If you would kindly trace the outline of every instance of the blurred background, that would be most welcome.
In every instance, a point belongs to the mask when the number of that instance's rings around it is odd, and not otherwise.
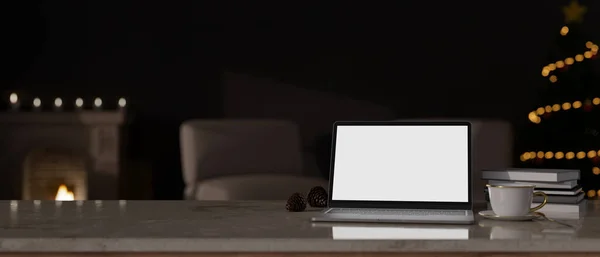
[[[541,68],[548,63],[548,54],[564,21],[562,8],[570,2],[561,0],[509,2],[499,1],[478,4],[452,1],[330,2],[315,4],[293,4],[278,2],[134,1],[32,1],[6,1],[1,8],[3,47],[1,61],[4,65],[0,83],[4,106],[8,114],[0,121],[6,128],[5,137],[13,137],[15,122],[41,124],[61,119],[68,122],[70,116],[55,116],[55,111],[42,112],[22,118],[10,110],[10,93],[18,94],[21,112],[29,112],[36,96],[51,109],[56,97],[64,101],[64,114],[74,111],[76,98],[82,98],[89,109],[96,98],[102,98],[105,117],[92,113],[94,127],[106,127],[96,137],[118,137],[119,157],[107,157],[104,163],[119,166],[120,188],[119,198],[140,199],[182,199],[184,190],[180,144],[180,124],[191,119],[275,119],[292,121],[298,126],[303,148],[315,155],[317,166],[326,167],[331,122],[343,119],[463,118],[506,121],[512,125],[515,134],[531,124],[527,114],[538,107],[541,89],[547,86],[548,78],[540,76]],[[600,37],[600,7],[598,1],[580,1],[588,7],[582,28],[592,39]],[[24,185],[21,173],[14,173],[2,186],[1,199],[20,197]],[[22,141],[4,140],[4,149],[10,149]],[[60,162],[65,155],[48,156],[50,164]],[[127,100],[126,110],[119,109],[118,101],[121,97]],[[25,158],[6,154],[1,159],[16,158],[20,164]],[[514,162],[519,162],[519,153],[514,151]],[[319,171],[312,175],[320,176],[325,172]],[[26,133],[37,134],[33,128]]]

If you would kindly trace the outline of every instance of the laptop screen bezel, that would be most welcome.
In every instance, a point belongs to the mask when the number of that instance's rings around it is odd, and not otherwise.
[[[473,208],[472,195],[472,144],[471,123],[467,121],[336,121],[333,126],[329,182],[329,187],[328,206],[332,208],[378,208],[401,209],[429,209],[468,210]],[[396,201],[363,201],[341,200],[333,200],[333,182],[334,174],[336,145],[337,135],[337,130],[339,126],[467,126],[468,150],[468,202],[436,202]],[[427,190],[427,185],[423,184],[424,190]],[[358,190],[360,190],[360,185],[356,185]],[[422,183],[426,183],[424,180]]]

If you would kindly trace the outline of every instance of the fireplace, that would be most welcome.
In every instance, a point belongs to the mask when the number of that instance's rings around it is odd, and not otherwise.
[[[83,110],[70,112],[12,112],[0,113],[0,168],[0,174],[4,177],[0,181],[0,199],[11,200],[21,199],[26,200],[112,200],[119,199],[119,176],[122,165],[121,156],[121,126],[126,118],[122,110],[103,110],[91,111]]]
[[[59,200],[64,201],[83,200],[87,200],[87,177],[85,157],[71,150],[65,149],[42,148],[31,151],[24,160],[23,181],[23,200]]]

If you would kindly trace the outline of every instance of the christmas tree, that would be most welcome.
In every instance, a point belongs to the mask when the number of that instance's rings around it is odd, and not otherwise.
[[[598,51],[598,45],[583,32],[583,19],[587,9],[575,0],[563,8],[565,19],[565,25],[557,29],[557,37],[551,48],[548,61],[541,70],[541,74],[547,83],[540,92],[540,99],[534,110],[528,114],[529,123],[526,135],[519,140],[526,145],[521,153],[520,159],[524,167],[545,168],[579,169],[581,173],[580,183],[586,192],[588,198],[596,197],[600,192],[600,83],[594,72],[594,67]]]

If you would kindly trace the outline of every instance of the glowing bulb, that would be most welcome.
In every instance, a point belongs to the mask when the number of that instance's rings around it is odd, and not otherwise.
[[[9,97],[9,100],[11,104],[15,104],[17,103],[19,99],[17,94],[15,93],[11,93]]]
[[[574,58],[570,57],[565,59],[565,64],[568,65],[572,65],[574,62],[575,61]]]
[[[552,112],[552,107],[549,105],[548,105],[544,107],[545,111],[545,112],[549,113]]]
[[[551,83],[553,83],[557,82],[557,76],[555,75],[551,75],[549,79]]]
[[[54,105],[57,107],[61,107],[63,103],[61,98],[56,98],[54,101]]]
[[[568,159],[573,159],[575,156],[576,155],[572,152],[567,152],[565,156],[567,160]]]
[[[544,156],[544,152],[540,151],[538,152],[537,153],[537,157],[539,158],[543,158]]]
[[[600,168],[597,167],[593,167],[592,170],[593,174],[596,175],[600,175]]]
[[[593,99],[592,102],[594,105],[600,105],[600,98],[597,97]]]
[[[559,68],[563,68],[565,65],[564,61],[557,61],[556,63],[556,67]]]
[[[574,103],[573,101],[572,107],[576,109],[580,108],[582,105],[581,101],[575,101]]]
[[[591,51],[587,51],[584,53],[584,57],[588,59],[592,57],[592,55],[593,55]]]
[[[94,102],[94,106],[99,107],[103,106],[102,105],[102,100],[99,98],[95,98]]]
[[[563,26],[560,31],[560,33],[562,36],[566,36],[569,32],[569,28],[567,26]]]
[[[554,157],[554,154],[551,152],[546,152],[544,157],[547,159],[550,159]]]
[[[120,107],[122,108],[126,106],[126,99],[122,98],[121,97],[118,101],[119,108]]]
[[[587,196],[591,198],[592,197],[596,196],[596,191],[594,190],[590,190],[587,192]]]
[[[536,123],[537,119],[539,119],[539,118],[535,112],[530,112],[528,116],[528,119],[532,122]]]
[[[38,98],[34,98],[33,102],[33,106],[37,108],[41,106],[41,100]]]
[[[531,159],[532,155],[531,157],[530,153],[527,152],[522,155],[524,159]]]
[[[576,155],[577,159],[582,159],[586,157],[586,153],[582,151],[578,152]]]
[[[83,106],[83,102],[84,103],[82,98],[77,98],[75,102],[76,107],[80,108]]]
[[[521,155],[520,158],[521,161],[524,162],[528,160],[524,155]]]
[[[562,152],[556,152],[555,154],[555,158],[558,159],[562,159],[564,157],[564,153]]]
[[[562,106],[563,110],[569,110],[571,108],[571,104],[567,102],[563,103]]]
[[[542,76],[543,76],[545,77],[549,75],[550,71],[549,69],[545,67],[542,71]]]
[[[596,153],[596,151],[590,151],[587,153],[587,157],[589,158],[593,158],[597,156]]]
[[[543,115],[545,113],[545,109],[541,107],[537,109],[536,112],[538,115]]]
[[[556,69],[556,65],[552,63],[553,64],[549,64],[547,67],[547,69],[551,70],[549,71],[554,71]]]
[[[591,47],[595,44],[593,42],[589,41],[587,41],[585,45],[587,48],[593,48]]]
[[[599,46],[597,45],[595,45],[591,47],[591,50],[593,54],[597,53],[599,49]]]
[[[560,110],[561,106],[558,104],[554,104],[552,107],[552,111],[556,111],[555,112]]]
[[[579,54],[575,56],[575,60],[578,62],[580,62],[584,60],[584,56],[581,54]]]

